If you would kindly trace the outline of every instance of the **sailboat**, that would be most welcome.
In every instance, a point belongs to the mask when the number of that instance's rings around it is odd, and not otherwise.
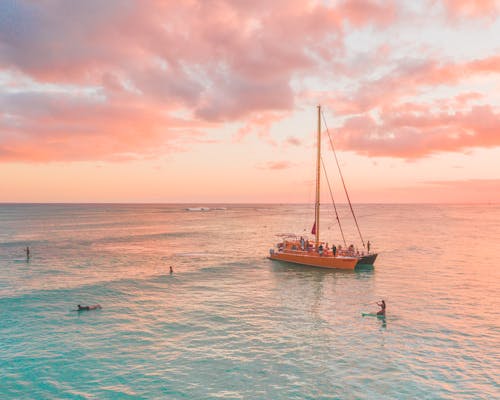
[[[353,270],[357,267],[364,266],[373,267],[378,254],[370,251],[370,241],[365,244],[347,191],[336,155],[335,157],[350,208],[363,245],[367,249],[360,252],[353,245],[347,246],[341,226],[336,207],[335,202],[333,203],[337,219],[344,243],[344,249],[341,245],[328,247],[328,244],[320,240],[320,183],[322,162],[321,153],[321,107],[319,104],[317,108],[318,115],[317,138],[316,186],[315,201],[315,217],[311,234],[315,236],[313,241],[301,236],[290,234],[281,235],[282,241],[276,244],[275,248],[270,249],[268,259],[316,267]],[[335,153],[332,141],[332,149]]]

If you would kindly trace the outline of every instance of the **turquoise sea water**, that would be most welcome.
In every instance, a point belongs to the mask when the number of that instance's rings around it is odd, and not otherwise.
[[[309,205],[224,205],[225,210],[185,211],[186,205],[0,205],[0,399],[118,399],[122,398],[209,399],[500,399],[500,306],[499,302],[500,206],[392,205],[356,205],[363,232],[380,254],[374,270],[349,272],[300,267],[269,261],[266,256],[278,233],[310,230],[313,211]],[[360,315],[377,310],[373,302],[386,299],[388,316],[385,321]],[[335,225],[325,220],[322,227],[328,241],[339,243]],[[102,310],[80,313],[71,311],[77,304],[102,304]],[[23,249],[29,245],[32,258],[27,263]],[[346,232],[354,242],[352,227]]]

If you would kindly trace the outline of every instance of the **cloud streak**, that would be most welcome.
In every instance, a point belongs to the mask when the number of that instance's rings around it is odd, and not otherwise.
[[[443,5],[449,18],[454,20],[460,18],[484,18],[492,20],[496,18],[500,15],[500,6],[497,0],[444,0]]]
[[[277,161],[273,162],[270,162],[263,164],[258,165],[257,168],[267,170],[282,170],[291,168],[296,164],[286,161]]]

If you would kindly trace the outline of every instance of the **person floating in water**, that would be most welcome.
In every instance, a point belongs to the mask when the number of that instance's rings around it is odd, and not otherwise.
[[[377,313],[377,315],[385,316],[386,312],[386,305],[384,300],[380,300],[382,301],[379,303],[377,302],[376,304],[381,308]]]
[[[174,271],[173,272],[173,268],[174,267],[170,266],[170,274],[172,275]]]
[[[78,305],[77,311],[88,311],[93,310],[102,309],[101,305],[99,304],[95,304],[97,305],[85,306]]]
[[[26,259],[29,260],[30,258],[30,250],[28,246],[27,245],[25,252],[26,250]]]

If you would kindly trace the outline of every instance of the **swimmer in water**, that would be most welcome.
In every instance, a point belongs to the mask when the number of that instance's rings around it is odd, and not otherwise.
[[[376,304],[381,308],[377,313],[377,315],[385,316],[386,309],[386,305],[384,300],[380,300],[382,301],[379,303],[377,302]]]
[[[85,306],[78,305],[77,311],[87,311],[101,309],[103,308],[99,305],[101,304],[95,304],[97,305]]]

